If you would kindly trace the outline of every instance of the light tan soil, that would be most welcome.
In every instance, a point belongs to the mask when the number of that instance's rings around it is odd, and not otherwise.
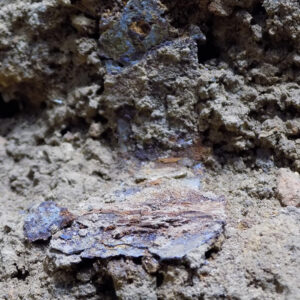
[[[268,0],[239,1],[235,0],[147,1],[41,0],[14,0],[1,3],[0,14],[0,299],[66,299],[246,299],[300,299],[299,257],[300,241],[298,180],[300,164],[300,3],[295,0],[274,1]],[[54,201],[77,215],[126,199],[127,189],[142,189],[147,185],[180,187],[195,170],[195,166],[201,170],[200,182],[190,181],[200,192],[226,196],[226,223],[223,237],[212,247],[189,261],[163,264],[155,274],[149,274],[139,261],[121,257],[105,261],[95,260],[67,266],[57,271],[50,258],[48,243],[31,244],[24,238],[23,223],[30,208],[44,201]],[[128,8],[132,5],[135,18],[140,4],[155,16],[132,23],[130,29],[122,31],[122,20],[131,20]],[[127,41],[134,48],[125,58],[124,46]],[[284,197],[289,185],[294,197]],[[154,39],[147,38],[151,31]]]

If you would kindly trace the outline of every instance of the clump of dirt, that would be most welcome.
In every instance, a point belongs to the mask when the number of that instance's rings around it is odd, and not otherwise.
[[[0,162],[0,265],[0,299],[165,299],[296,299],[299,294],[299,241],[300,103],[300,4],[297,0],[282,1],[260,0],[245,1],[229,0],[154,1],[58,0],[27,1],[13,0],[0,7]],[[226,225],[221,239],[178,262],[163,262],[157,257],[144,259],[121,256],[106,259],[78,260],[72,255],[53,260],[48,242],[31,244],[24,237],[23,226],[30,209],[46,201],[69,209],[74,216],[111,206],[130,205],[133,196],[149,189],[161,191],[166,186],[175,190],[188,187],[202,194],[224,196],[226,200]]]

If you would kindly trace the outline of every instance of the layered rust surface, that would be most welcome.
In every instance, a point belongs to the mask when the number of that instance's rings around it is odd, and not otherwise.
[[[74,222],[72,226],[57,233],[50,243],[50,249],[69,255],[77,254],[82,258],[92,259],[97,258],[111,258],[119,256],[132,257],[140,257],[152,254],[164,260],[182,259],[187,254],[205,244],[212,245],[222,233],[225,225],[225,201],[223,197],[206,197],[197,191],[183,188],[161,190],[159,188],[146,191],[148,200],[140,201],[146,196],[138,193],[131,200],[115,205],[110,205],[98,211],[81,216]]]

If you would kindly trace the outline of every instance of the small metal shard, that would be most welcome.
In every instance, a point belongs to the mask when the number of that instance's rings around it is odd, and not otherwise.
[[[164,17],[165,8],[157,0],[130,0],[126,5],[118,21],[109,26],[101,35],[99,41],[100,53],[111,60],[106,64],[106,66],[109,72],[118,72],[122,69],[117,65],[120,63],[125,66],[131,65],[140,60],[144,53],[145,53],[150,49],[160,44],[168,38],[169,34],[169,25],[167,21]]]
[[[28,216],[26,217],[24,225],[24,232],[25,236],[30,242],[34,242],[40,240],[47,240],[51,237],[53,229],[59,230],[69,225],[74,220],[74,216],[65,208],[62,208],[56,205],[56,203],[49,201],[41,203],[37,208],[32,209]]]
[[[97,258],[104,259],[122,256],[133,258],[153,255],[163,260],[182,259],[190,252],[205,244],[212,245],[223,232],[225,223],[225,201],[224,197],[204,196],[196,190],[181,186],[169,188],[146,188],[140,192],[136,193],[127,201],[105,207],[100,210],[85,214],[77,218],[70,227],[62,230],[54,235],[50,244],[50,251],[67,255],[77,255],[82,259],[86,258],[91,259]],[[84,234],[80,233],[83,229]]]

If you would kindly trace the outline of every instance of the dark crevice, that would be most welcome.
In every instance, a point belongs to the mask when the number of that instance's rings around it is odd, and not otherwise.
[[[280,294],[284,294],[283,293],[285,289],[285,288],[275,277],[273,281],[274,284],[276,293]]]
[[[97,90],[96,94],[100,96],[101,95],[103,94],[104,90],[104,80],[102,76],[100,79],[100,85],[101,87]]]
[[[205,253],[205,258],[208,259],[213,259],[216,254],[220,251],[220,249],[216,247],[214,247],[212,248],[206,252]]]
[[[15,266],[17,270],[17,271],[13,276],[12,274],[11,278],[17,278],[19,280],[25,281],[25,280],[29,275],[29,271],[27,270],[21,269],[20,270],[16,264]]]
[[[274,287],[275,292],[278,294],[283,294],[286,289],[284,285],[281,284],[273,274],[272,274],[274,277],[268,280],[261,280],[257,278],[254,274],[251,274],[249,273],[251,281],[248,283],[248,286],[253,286],[257,289],[260,288],[264,291],[268,289],[269,288],[269,284],[272,284]],[[265,272],[268,273],[270,272]],[[265,269],[264,271],[266,271]]]
[[[15,100],[13,100],[9,102],[4,102],[4,101],[0,94],[0,119],[7,118],[11,118],[18,114],[21,110],[21,103]]]
[[[78,273],[90,270],[94,270],[94,274],[92,276],[90,280],[96,288],[96,294],[102,297],[105,297],[105,299],[117,299],[115,288],[113,280],[111,276],[105,272],[106,268],[106,263],[99,265],[98,264],[94,259],[83,259],[81,263],[79,263],[76,267],[74,266],[73,272],[78,274]],[[94,266],[96,263],[99,267],[99,271],[95,271]]]
[[[134,117],[136,113],[135,110],[135,108],[129,105],[126,105],[117,110],[116,115],[117,113],[117,116],[128,121],[131,121]]]
[[[74,120],[70,119],[68,123],[67,121],[61,130],[61,132],[65,134],[65,133],[69,132],[73,133],[80,132],[86,133],[88,131],[89,125],[85,119],[81,117],[79,117]]]
[[[187,1],[180,1],[166,0],[162,0],[163,4],[169,9],[166,13],[167,16],[170,16],[171,20],[171,25],[176,28],[180,29],[184,29],[189,25],[195,20],[200,19],[197,17],[199,13],[199,3],[197,0]]]
[[[60,128],[57,128],[58,130],[62,137],[64,137],[69,134],[76,136],[73,134],[87,134],[90,125],[85,119],[81,117],[76,117],[78,118],[67,118],[63,124],[60,124]],[[45,133],[41,136],[36,136],[35,139],[37,145],[42,145],[47,144],[53,146],[58,146],[59,144],[58,140],[56,139],[51,139],[54,135],[56,128],[50,127],[49,127]],[[75,146],[77,138],[75,138],[74,140]]]
[[[295,134],[291,134],[293,133],[287,134],[287,136],[288,140],[295,141],[299,139],[300,139],[300,131]]]
[[[108,123],[108,119],[105,117],[101,115],[97,115],[94,119],[94,120],[96,123],[100,123],[104,125],[106,125]]]
[[[108,145],[112,147],[114,145],[116,138],[116,137],[112,129],[110,128],[109,128],[105,131],[104,131],[100,137],[100,139],[104,140]]]
[[[164,276],[163,274],[159,272],[158,274],[157,272],[156,279],[156,285],[158,289],[161,285],[162,285],[164,280]]]
[[[206,35],[206,42],[207,43],[203,44],[200,42],[198,42],[198,62],[200,63],[204,63],[208,60],[221,57],[220,56],[220,49],[215,45],[214,40],[213,34],[211,30],[207,30]],[[213,28],[212,24],[207,24],[207,28]]]
[[[251,25],[260,24],[263,22],[265,22],[266,16],[267,18],[267,13],[265,9],[262,5],[262,3],[261,1],[255,5],[252,10],[252,17],[253,17],[251,21]]]
[[[142,265],[142,258],[140,257],[135,257],[131,259],[133,260],[132,261],[137,265]]]
[[[68,127],[66,127],[62,129],[61,130],[60,132],[63,137],[65,134],[71,130],[70,127],[66,126]]]
[[[117,299],[117,295],[116,294],[113,280],[111,276],[108,276],[104,278],[102,283],[97,285],[98,284],[95,284],[97,292],[96,294],[100,296],[105,296],[111,299]]]
[[[292,107],[292,106],[284,108],[283,112],[278,103],[272,102],[274,103],[265,103],[261,104],[261,107],[257,107],[249,113],[249,118],[256,120],[262,123],[266,120],[270,119],[274,119],[276,117],[280,118],[283,122],[297,118],[298,114],[297,110]],[[260,113],[256,110],[260,109]],[[262,110],[263,113],[261,113]]]
[[[200,63],[204,63],[210,59],[219,58],[220,54],[220,52],[218,48],[216,47],[212,41],[214,39],[208,38],[206,44],[202,45],[198,45],[198,62]]]
[[[36,136],[34,137],[35,139],[36,146],[40,146],[45,145],[45,138],[44,137]]]

